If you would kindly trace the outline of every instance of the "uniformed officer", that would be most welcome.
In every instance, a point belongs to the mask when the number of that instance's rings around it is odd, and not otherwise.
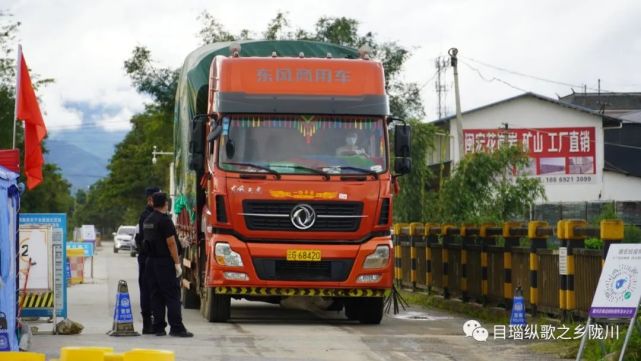
[[[146,206],[139,218],[138,225],[138,231],[135,237],[136,248],[138,253],[138,263],[139,275],[138,280],[140,292],[140,304],[143,323],[142,334],[151,334],[155,333],[153,329],[152,319],[151,300],[150,294],[145,277],[145,271],[147,255],[143,247],[143,242],[144,238],[143,231],[143,225],[144,221],[153,211],[153,206],[152,195],[160,191],[159,187],[148,187],[145,189],[146,201]]]
[[[167,316],[170,327],[170,335],[178,337],[193,337],[192,333],[187,331],[182,322],[179,279],[182,274],[176,238],[176,231],[171,218],[167,215],[168,205],[166,193],[154,193],[152,199],[154,211],[147,217],[143,224],[144,232],[144,241],[147,253],[146,275],[151,294],[151,302],[153,318],[153,328],[157,336],[166,336],[165,306],[167,310]]]

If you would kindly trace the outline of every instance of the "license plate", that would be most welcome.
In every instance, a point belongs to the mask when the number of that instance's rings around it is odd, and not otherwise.
[[[287,261],[321,261],[321,250],[287,250]]]

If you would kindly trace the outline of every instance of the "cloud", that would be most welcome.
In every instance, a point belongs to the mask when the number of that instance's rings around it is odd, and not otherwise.
[[[43,116],[49,133],[64,130],[77,129],[82,125],[83,117],[82,112],[64,106],[64,100],[59,84],[48,85],[46,91],[39,91]]]

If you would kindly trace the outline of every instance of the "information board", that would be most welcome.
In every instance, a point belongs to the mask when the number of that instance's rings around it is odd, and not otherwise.
[[[609,249],[607,257],[601,274],[589,313],[590,317],[595,318],[633,318],[641,299],[641,244],[612,244]]]
[[[94,243],[92,242],[68,242],[66,246],[67,249],[83,249],[84,251],[84,257],[93,257],[94,255]]]
[[[67,296],[65,270],[66,258],[67,222],[67,215],[63,213],[19,213],[20,237],[22,241],[22,236],[23,228],[27,229],[34,226],[45,225],[51,226],[51,242],[48,251],[51,274],[49,278],[52,292],[55,296],[55,306],[58,317],[67,317]],[[27,307],[22,311],[22,315],[26,317],[48,317],[52,315],[52,307]],[[30,295],[30,303],[38,305],[48,304],[47,300],[51,295],[45,294],[40,294]],[[29,252],[41,252],[41,250],[30,249]],[[31,286],[31,275],[28,282]]]

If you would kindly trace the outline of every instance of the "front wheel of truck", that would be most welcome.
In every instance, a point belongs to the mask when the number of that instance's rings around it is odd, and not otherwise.
[[[380,324],[383,316],[384,308],[384,298],[380,297],[373,298],[361,298],[357,304],[358,309],[357,314],[357,318],[361,324]]]
[[[226,322],[230,317],[231,301],[231,297],[227,295],[216,294],[214,288],[207,288],[206,293],[205,303],[204,316],[209,322]]]

